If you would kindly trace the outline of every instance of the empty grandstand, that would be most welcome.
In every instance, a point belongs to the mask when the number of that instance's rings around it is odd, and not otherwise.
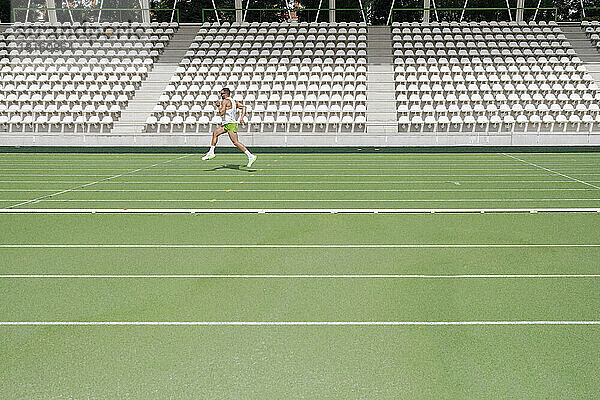
[[[12,10],[0,1],[0,185],[0,399],[600,399],[600,32],[600,8],[585,0],[387,0],[12,0]]]
[[[0,99],[0,129],[3,145],[49,144],[200,145],[221,120],[214,105],[220,87],[231,86],[235,98],[249,105],[248,123],[240,131],[254,145],[323,145],[566,144],[597,144],[600,125],[598,74],[600,25],[595,21],[585,21],[580,24],[537,21],[478,21],[436,21],[394,22],[387,26],[369,26],[364,22],[325,22],[299,22],[293,19],[281,22],[244,22],[241,11],[230,15],[238,20],[230,21],[215,11],[217,21],[182,25],[175,22],[152,22],[144,8],[130,10],[140,22],[106,21],[111,11],[98,14],[95,22],[73,20],[73,11],[44,9],[46,22],[17,22],[3,26],[0,35],[0,72],[2,80]],[[566,37],[578,33],[584,38],[575,35],[576,47]]]

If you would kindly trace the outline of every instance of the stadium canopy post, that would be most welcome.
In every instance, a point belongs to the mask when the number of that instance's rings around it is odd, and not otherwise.
[[[142,10],[141,17],[142,15],[142,23],[145,24],[150,24],[150,1],[148,0],[140,0],[140,7]],[[176,4],[178,0],[175,0],[175,3],[173,8],[175,9]],[[173,14],[171,20],[172,23],[173,18]]]
[[[174,0],[174,3],[171,17],[170,21],[172,24],[174,17],[174,15],[177,3],[177,0]],[[149,0],[144,0],[146,1],[147,1]],[[142,1],[143,1],[143,0],[139,0]]]
[[[516,23],[517,22],[523,22],[524,0],[517,0]]]
[[[72,23],[74,23],[74,20],[70,4],[68,3],[70,2],[67,2],[66,7],[68,10],[71,22]]]
[[[583,0],[580,1],[580,2],[582,10],[582,19],[585,19],[585,9]],[[538,6],[539,8],[539,5]]]
[[[428,24],[430,21],[430,0],[424,0],[423,6],[424,10],[423,15],[423,22],[424,24]]]
[[[463,8],[460,19],[460,22],[462,22],[464,15],[468,2],[468,0],[465,0],[465,2],[463,6]]]
[[[56,11],[55,4],[54,0],[46,0],[46,7],[48,11],[48,15],[49,21],[52,25],[57,23]]]
[[[431,1],[433,5],[434,13],[435,13],[436,21],[440,22],[439,17],[436,2],[435,4],[435,0],[431,0]]]
[[[318,21],[318,19],[323,0],[320,0],[316,15],[315,22],[316,24]]]
[[[98,18],[98,22],[102,21],[101,20],[101,15],[103,7],[103,1],[105,0],[101,0],[99,11]],[[120,15],[121,16],[121,13],[120,11]],[[120,17],[120,19],[122,18]],[[123,21],[119,21],[121,22]]]
[[[506,0],[506,3],[509,16],[510,21],[513,21],[513,19],[509,3],[509,0]]]
[[[336,18],[335,11],[336,4],[335,0],[329,0],[329,22],[332,23],[336,22]]]
[[[247,0],[246,7],[243,15],[242,22],[245,22],[247,13],[248,11],[250,0]]]
[[[389,25],[392,15],[395,2],[395,0],[392,0],[390,10],[387,21],[386,25]]]
[[[542,0],[539,0],[534,14],[533,18],[534,22],[536,20],[540,5]]]
[[[67,6],[71,21],[71,23],[74,23],[74,21],[71,8],[69,5],[69,3],[67,3]]]
[[[241,23],[243,19],[242,8],[243,7],[242,0],[235,0],[235,19],[237,23]]]
[[[363,19],[366,25],[367,21],[366,16],[364,10],[362,2],[362,0],[359,0],[359,3],[362,15],[363,15]]]
[[[28,21],[29,10],[31,5],[31,0],[28,0],[27,9],[25,19],[24,23]],[[16,15],[13,9],[13,16],[15,21],[12,22],[16,22]]]
[[[220,24],[220,20],[218,14],[218,12],[216,8],[215,2],[216,1],[212,0],[212,3],[215,14],[217,21],[218,24]]]

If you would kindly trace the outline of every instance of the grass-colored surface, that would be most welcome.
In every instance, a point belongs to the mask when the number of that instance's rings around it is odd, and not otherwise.
[[[576,154],[262,154],[251,170],[245,167],[245,156],[241,154],[221,154],[215,159],[203,162],[200,154],[111,155],[93,154],[0,154],[0,167],[4,167],[0,178],[0,205],[21,208],[350,208],[510,208],[597,207],[600,203],[600,192],[597,188],[600,177],[600,156],[595,153]]]
[[[600,386],[596,377],[600,367],[597,355],[600,339],[599,329],[587,327],[551,327],[495,326],[491,327],[212,327],[99,327],[2,328],[2,343],[12,351],[0,355],[3,383],[0,393],[6,398],[148,398],[171,399],[225,398],[431,398],[461,398],[596,399],[600,394]]]
[[[347,274],[392,274],[401,275],[600,274],[600,247],[532,247],[528,245],[600,245],[599,213],[523,214],[365,214],[353,215],[163,214],[0,214],[0,321],[600,321],[600,277],[478,277],[466,278],[334,277]],[[598,398],[600,326],[522,325],[462,326],[0,326],[0,398],[52,399],[67,398],[435,398]],[[552,173],[500,154],[263,155],[255,172],[215,166],[240,164],[245,157],[228,154],[203,165],[195,155],[18,207],[64,208],[117,207],[241,207],[264,208],[287,207],[464,207],[476,204],[486,207],[599,207],[600,154],[518,154],[519,158],[559,173]],[[0,198],[4,207],[58,192],[175,158],[181,155],[0,154]],[[209,248],[202,245],[481,245],[477,247],[394,248],[290,247]],[[221,277],[121,278],[42,277],[46,274],[122,275],[171,274],[217,275]],[[117,244],[192,245],[197,247],[112,248]],[[202,202],[209,197],[225,200],[309,200],[301,202]],[[328,277],[227,277],[231,275],[333,275]],[[109,245],[105,247],[30,247],[51,244]],[[338,200],[375,200],[389,197],[390,205],[374,201],[342,202]],[[16,274],[43,276],[23,278],[7,277]],[[487,245],[519,245],[523,247],[491,247]]]

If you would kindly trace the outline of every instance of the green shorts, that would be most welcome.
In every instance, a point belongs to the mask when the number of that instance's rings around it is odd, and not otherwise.
[[[238,124],[236,123],[228,123],[223,125],[225,131],[229,132],[233,132],[237,133],[238,131]]]

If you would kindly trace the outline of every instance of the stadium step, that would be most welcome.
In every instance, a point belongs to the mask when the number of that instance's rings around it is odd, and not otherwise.
[[[580,23],[570,23],[568,24],[561,24],[561,30],[564,34],[579,58],[581,59],[585,67],[600,87],[600,54],[595,47],[587,35],[582,31]]]
[[[394,80],[392,38],[390,26],[372,26],[368,28],[367,45],[368,70],[367,73],[367,100],[366,104],[367,112],[366,116],[367,122],[367,134],[397,134],[395,91]]]
[[[177,68],[187,52],[199,29],[199,26],[181,26],[177,33],[173,37],[168,46],[156,62],[153,69],[137,91],[125,110],[121,114],[120,119],[114,123],[111,134],[121,134],[142,133],[144,129],[146,120],[152,113],[161,95],[175,73]]]
[[[575,24],[573,25],[561,25],[561,31],[562,31],[574,50],[576,51],[577,55],[584,63],[589,62],[600,62],[600,54],[596,49],[586,34],[582,30],[580,24]]]
[[[388,63],[392,65],[393,61],[392,38],[390,26],[373,26],[368,27],[367,44],[367,55],[369,64],[384,64]]]
[[[157,62],[159,64],[173,64],[178,65],[184,57],[194,39],[199,31],[200,27],[196,26],[180,26],[180,28],[170,41],[169,45],[165,50]]]

